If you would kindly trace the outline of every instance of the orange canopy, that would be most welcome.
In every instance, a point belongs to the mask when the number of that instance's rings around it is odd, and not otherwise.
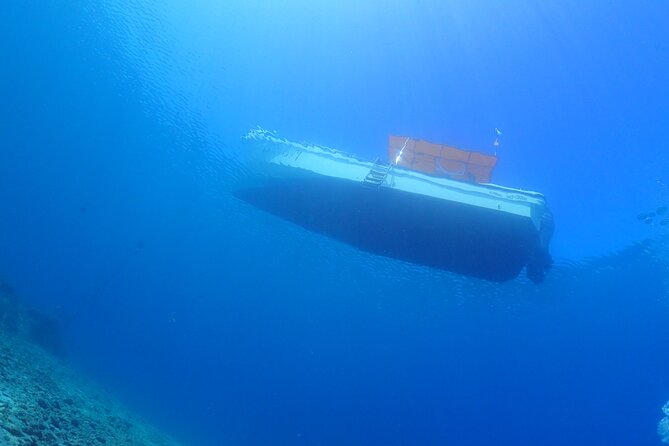
[[[491,181],[492,172],[497,163],[497,156],[489,155],[478,152],[464,150],[452,147],[406,137],[389,135],[388,156],[390,163],[432,175],[449,177],[457,180],[472,181],[479,183],[487,183]]]

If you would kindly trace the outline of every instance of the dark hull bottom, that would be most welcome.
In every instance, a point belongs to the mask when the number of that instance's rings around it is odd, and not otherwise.
[[[331,237],[372,253],[462,274],[500,282],[516,278],[527,263],[538,242],[537,231],[528,219],[512,215],[385,188],[375,188],[349,181],[316,176],[312,177],[271,180],[260,186],[241,189],[234,194],[253,205],[308,229]]]

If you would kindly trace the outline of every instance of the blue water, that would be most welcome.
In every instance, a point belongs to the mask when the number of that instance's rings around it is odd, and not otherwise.
[[[669,3],[535,2],[339,1],[240,2],[131,0],[63,1],[4,0],[0,6],[0,274],[33,306],[62,320],[67,361],[101,383],[139,413],[187,444],[302,445],[601,445],[659,445],[656,427],[669,394],[669,284],[667,228],[635,218],[669,202],[666,105],[669,101]],[[383,157],[389,132],[490,152],[496,126],[503,131],[495,183],[545,192],[555,216],[556,231],[552,246],[557,265],[541,287],[524,281],[492,284],[370,255],[272,217],[235,199],[231,193],[247,175],[241,137],[258,124],[291,139],[336,147],[368,158]]]

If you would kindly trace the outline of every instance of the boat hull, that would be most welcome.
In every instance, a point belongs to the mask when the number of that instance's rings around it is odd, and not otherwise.
[[[528,262],[539,243],[538,231],[531,219],[500,211],[403,191],[388,187],[371,187],[365,183],[314,174],[268,179],[261,184],[236,190],[236,196],[257,207],[306,228],[375,254],[462,274],[499,282],[515,279]]]

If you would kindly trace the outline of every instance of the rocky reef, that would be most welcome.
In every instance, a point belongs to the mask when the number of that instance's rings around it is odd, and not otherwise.
[[[669,401],[666,402],[662,409],[665,416],[666,417],[662,418],[658,424],[658,434],[662,442],[669,444]]]
[[[54,339],[58,330],[51,320],[22,306],[8,286],[0,282],[0,445],[15,446],[61,445],[72,446],[118,445],[177,446],[177,443],[138,418],[109,395],[71,368],[56,354],[59,347]]]

